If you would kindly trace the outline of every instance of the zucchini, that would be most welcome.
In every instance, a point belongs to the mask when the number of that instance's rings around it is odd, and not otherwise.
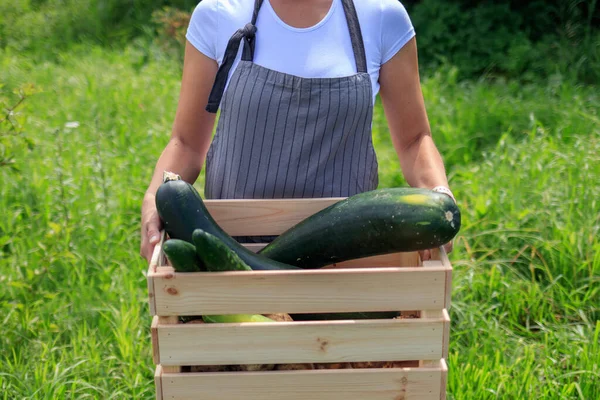
[[[194,230],[192,238],[197,256],[201,259],[207,270],[211,272],[232,271],[251,271],[252,269],[240,259],[240,257],[224,244],[221,240],[210,234],[200,229]]]
[[[200,229],[220,239],[224,244],[235,252],[240,258],[245,263],[253,270],[277,270],[300,269],[289,264],[281,263],[264,256],[259,255],[247,249],[219,227],[215,220],[210,215],[201,197],[193,186],[179,177],[172,178],[167,176],[157,190],[155,198],[157,210],[164,227],[170,238],[176,238],[192,243],[193,230]]]
[[[196,247],[192,244],[183,240],[177,239],[168,239],[163,244],[163,250],[174,269],[178,272],[195,272],[204,270],[202,263],[198,257],[196,251]]]
[[[356,194],[338,202],[314,214],[287,230],[261,250],[259,254],[280,262],[307,269],[318,268],[331,264],[348,260],[396,252],[406,252],[436,248],[449,242],[459,231],[461,224],[461,215],[457,206],[449,196],[426,189],[416,188],[387,188]]]
[[[207,271],[213,272],[230,271],[235,270],[239,271],[252,270],[238,256],[221,241],[214,236],[197,228],[193,233],[192,239],[195,244],[195,248],[198,255],[206,267]],[[228,314],[226,315],[203,315],[202,318],[205,323],[230,323],[253,322],[275,322],[274,320],[260,314]]]

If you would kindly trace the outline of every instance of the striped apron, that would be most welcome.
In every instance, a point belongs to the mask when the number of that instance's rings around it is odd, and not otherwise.
[[[251,22],[234,34],[229,41],[206,107],[207,111],[215,113],[221,108],[217,129],[206,158],[205,196],[210,199],[291,198],[316,197],[344,197],[375,189],[378,184],[378,165],[372,142],[371,129],[373,110],[371,81],[367,69],[365,52],[359,21],[352,0],[342,0],[355,60],[357,73],[350,76],[330,78],[305,78],[268,69],[253,62],[257,17],[263,0],[256,0]],[[243,40],[242,57],[228,84],[226,79]]]

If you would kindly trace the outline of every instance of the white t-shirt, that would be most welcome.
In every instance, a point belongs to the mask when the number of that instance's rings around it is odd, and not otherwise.
[[[316,25],[306,28],[296,28],[288,25],[279,18],[268,0],[264,0],[256,22],[257,26],[254,62],[266,68],[302,77],[313,78],[341,77],[356,74],[356,66],[346,20],[341,0],[334,0],[328,14]],[[365,48],[368,70],[372,83],[374,101],[379,89],[378,79],[380,67],[397,53],[415,34],[411,21],[403,5],[397,0],[359,0],[354,2],[360,24]],[[233,33],[251,21],[255,0],[202,0],[193,12],[186,36],[190,43],[202,53],[215,60],[221,65],[227,44]],[[230,73],[230,77],[240,59],[243,44],[240,44],[240,50]]]

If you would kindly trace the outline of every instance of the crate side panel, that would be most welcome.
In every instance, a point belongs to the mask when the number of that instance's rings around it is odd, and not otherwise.
[[[440,400],[440,383],[442,379],[442,368],[400,368],[402,369],[360,370],[294,371],[271,372],[163,374],[163,389],[165,398],[205,400],[241,399],[248,400],[366,400],[396,400],[405,399]]]
[[[299,271],[263,271],[208,273],[177,273],[157,274],[153,277],[155,290],[156,310],[157,315],[183,315],[261,313],[305,313],[367,311],[398,311],[416,309],[442,309],[444,305],[445,269],[426,268],[388,268]]]
[[[389,320],[290,322],[225,324],[197,324],[158,327],[159,344],[161,365],[214,365],[247,364],[327,363],[365,361],[400,361],[426,359],[441,359],[445,324],[444,319],[414,319],[410,320],[393,319]]]
[[[398,252],[393,253],[350,260],[322,267],[327,269],[338,268],[360,268],[383,267],[415,267],[420,266],[420,260],[418,252]],[[244,243],[243,246],[255,253],[256,253],[267,245],[264,243]]]
[[[420,266],[420,260],[417,252],[397,252],[399,253],[394,253],[383,255],[350,260],[334,264],[324,267],[325,268],[361,268],[384,267],[415,267]]]
[[[241,235],[278,235],[313,214],[343,199],[341,198],[313,198],[309,199],[263,199],[253,200],[249,199],[225,200],[205,200],[206,207],[211,215],[220,226],[224,230],[232,236]]]

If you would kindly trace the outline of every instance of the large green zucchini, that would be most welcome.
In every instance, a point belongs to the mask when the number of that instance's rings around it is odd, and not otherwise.
[[[288,264],[307,269],[317,268],[347,260],[396,252],[405,252],[436,248],[449,242],[459,231],[461,224],[460,210],[449,196],[426,189],[416,188],[387,188],[362,193],[346,198],[307,218],[283,233],[259,252],[263,256]]]
[[[159,187],[156,192],[155,201],[159,216],[169,237],[193,243],[193,233],[195,229],[200,229],[218,238],[238,255],[242,261],[248,265],[252,270],[277,270],[298,269],[298,267],[278,262],[264,256],[258,255],[244,247],[223,230],[210,215],[200,195],[191,184],[178,178],[167,178]]]
[[[234,271],[248,271],[252,270],[249,266],[240,259],[239,256],[228,247],[219,239],[212,235],[200,229],[196,229],[193,233],[193,241],[195,246],[196,254],[205,266],[207,270],[211,272]]]

